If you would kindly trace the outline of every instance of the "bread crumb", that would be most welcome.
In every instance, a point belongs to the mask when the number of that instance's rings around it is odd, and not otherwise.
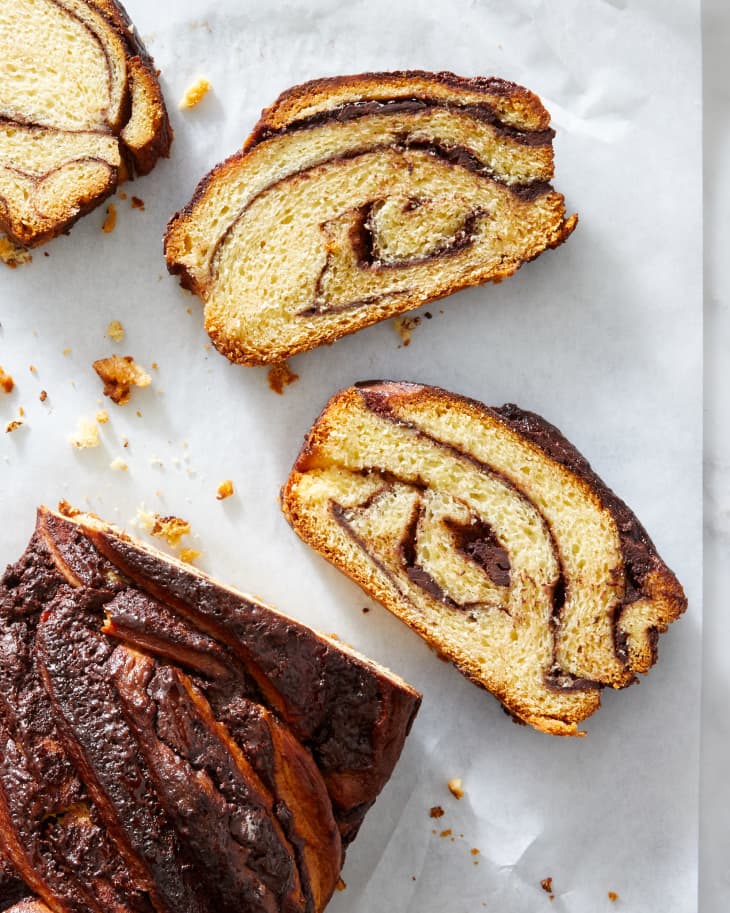
[[[396,331],[401,337],[404,348],[410,344],[412,331],[420,325],[421,319],[417,316],[413,317],[404,316],[400,317],[395,317],[393,321],[394,327]]]
[[[448,837],[452,835],[452,829],[448,829],[442,830],[440,833],[440,838],[444,838]]]
[[[136,196],[131,196],[131,208],[143,211],[145,210],[145,205],[144,201],[140,198]]]
[[[127,199],[127,195],[126,192],[122,191],[120,191],[119,194],[119,198],[123,201]]]
[[[7,394],[11,393],[15,386],[14,380],[11,375],[6,373],[0,365],[0,390]]]
[[[29,250],[12,242],[10,239],[4,236],[0,236],[0,258],[9,268],[14,269],[19,265],[23,265],[32,261],[32,256]]]
[[[25,411],[23,406],[22,405],[18,407],[18,411],[19,417],[23,418],[25,415]]]
[[[444,813],[444,809],[440,806],[435,806],[430,809],[429,814],[431,818],[439,818],[443,817]]]
[[[183,110],[192,108],[198,105],[210,90],[211,86],[209,81],[204,77],[199,77],[186,91],[179,104],[179,108]]]
[[[187,549],[182,549],[179,556],[181,561],[189,564],[193,562],[202,555],[202,552],[196,550],[191,548],[185,548]]]
[[[615,902],[618,900],[619,896],[616,892],[612,891],[608,891],[608,898],[611,902]]]
[[[96,412],[95,418],[98,424],[106,424],[109,420],[109,416],[106,410],[100,410]]]
[[[541,886],[544,891],[550,895],[550,901],[554,900],[553,885],[552,886],[553,878],[551,877],[547,877],[541,881]]]
[[[97,424],[84,417],[79,417],[77,424],[77,428],[75,432],[68,437],[69,442],[74,448],[81,449],[85,449],[98,447],[101,444]]]
[[[109,397],[119,406],[129,402],[132,386],[145,387],[151,383],[151,378],[147,372],[137,364],[131,356],[123,356],[114,355],[107,358],[98,360],[93,363],[93,368],[104,383],[104,394]]]
[[[39,395],[39,399],[41,402],[45,402],[47,398],[48,395],[46,390],[41,390],[40,394]]]
[[[367,614],[370,612],[370,608],[366,606],[362,608],[362,612],[365,614]]]
[[[21,419],[17,419],[11,421],[6,424],[5,431],[7,433],[11,433],[15,431],[24,425],[24,423]]]
[[[152,361],[151,368],[154,370],[158,370],[158,366],[157,362]]]
[[[121,322],[117,320],[112,320],[107,328],[106,335],[116,342],[122,342],[125,336],[125,331]]]
[[[292,371],[286,361],[272,365],[268,372],[268,381],[271,390],[280,395],[283,395],[284,387],[293,383],[299,379],[299,375]]]
[[[223,500],[231,497],[234,493],[234,486],[232,480],[229,479],[224,481],[217,487],[216,500]]]
[[[128,471],[128,465],[121,457],[116,457],[110,464],[110,469],[117,471]]]
[[[36,365],[32,364],[29,365],[29,370],[31,374],[37,375],[38,371],[38,369]]]
[[[70,347],[65,347],[67,348],[64,348],[62,353],[64,357],[68,357],[71,353],[71,351],[72,351]]]
[[[138,525],[149,532],[153,536],[164,539],[168,544],[174,548],[178,547],[181,538],[192,531],[189,522],[175,516],[162,516],[157,513],[148,512],[139,508],[137,516]]]
[[[447,785],[449,790],[456,799],[459,800],[465,795],[462,785],[462,778],[454,778],[449,780]]]
[[[470,851],[471,855],[475,856],[480,854],[480,850],[477,848],[472,848]]]
[[[117,217],[116,208],[114,203],[110,203],[106,211],[106,217],[102,226],[102,231],[105,233],[109,233],[113,232],[116,226]]]
[[[336,885],[336,890],[340,892],[346,890],[347,886],[343,879],[340,877],[337,882]]]

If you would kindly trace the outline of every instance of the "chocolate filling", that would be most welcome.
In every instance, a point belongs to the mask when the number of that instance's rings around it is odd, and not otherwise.
[[[556,132],[551,128],[539,131],[524,131],[501,121],[492,107],[485,103],[461,105],[452,104],[436,99],[413,97],[351,102],[293,121],[284,127],[276,128],[264,125],[254,136],[248,148],[252,148],[271,137],[315,128],[324,124],[347,122],[369,116],[421,113],[441,110],[465,115],[473,119],[489,124],[501,135],[522,145],[531,146],[539,146],[550,145]]]
[[[495,585],[509,587],[511,564],[507,550],[502,546],[490,525],[480,518],[475,516],[468,522],[464,523],[452,518],[445,518],[445,524],[452,534],[456,551],[463,555],[479,566]]]

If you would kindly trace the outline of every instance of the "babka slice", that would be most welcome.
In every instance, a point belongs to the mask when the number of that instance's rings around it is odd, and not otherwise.
[[[497,78],[464,79],[449,73],[412,72],[381,73],[317,80],[286,91],[264,114],[242,149],[203,178],[189,204],[170,221],[164,243],[169,270],[204,300],[206,328],[217,348],[232,361],[252,365],[276,362],[468,286],[505,278],[546,249],[561,244],[574,229],[578,217],[566,217],[564,198],[552,189],[553,153],[549,114],[531,91]]]
[[[41,508],[34,536],[22,558],[0,579],[0,909],[64,913],[321,913],[335,889],[346,848],[394,768],[421,697],[400,679],[333,640],[134,541],[89,514],[63,515]]]
[[[151,171],[159,157],[168,155],[172,133],[154,66],[121,5],[114,0],[4,0],[0,6],[0,231],[19,247],[34,247],[61,233],[114,192],[120,179]]]
[[[436,388],[407,383],[374,382],[341,391],[332,398],[313,427],[282,492],[282,510],[299,535],[421,635],[464,674],[493,693],[514,717],[550,734],[578,735],[578,724],[599,708],[601,687],[625,687],[655,663],[657,636],[686,609],[686,600],[679,582],[659,557],[649,537],[629,508],[603,483],[576,449],[548,422],[513,405],[492,408]]]

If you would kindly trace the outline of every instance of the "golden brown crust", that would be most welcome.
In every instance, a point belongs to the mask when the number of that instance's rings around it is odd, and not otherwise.
[[[490,691],[503,703],[510,714],[543,732],[559,735],[582,735],[577,725],[600,707],[600,690],[590,682],[561,713],[544,713],[534,701],[510,688],[471,651],[452,647],[410,606],[408,598],[393,582],[389,575],[367,559],[351,560],[334,546],[325,522],[298,488],[308,474],[326,471],[332,464],[330,441],[341,437],[349,415],[362,408],[362,394],[372,398],[376,414],[380,406],[394,416],[417,413],[426,406],[432,415],[440,413],[472,422],[488,422],[493,429],[502,426],[504,435],[520,434],[501,414],[475,401],[437,388],[401,382],[375,382],[340,391],[329,401],[308,434],[280,496],[282,511],[294,530],[306,542],[414,629],[440,655],[446,656],[467,678]],[[609,515],[618,530],[631,529],[631,539],[623,544],[623,561],[616,572],[626,575],[637,592],[629,593],[613,621],[616,656],[620,661],[613,670],[607,669],[599,684],[623,688],[636,680],[637,674],[648,672],[657,658],[656,646],[658,635],[684,612],[687,602],[679,581],[663,561],[629,509],[604,484],[572,446],[554,429],[545,423],[559,437],[558,444],[567,446],[557,466],[572,473],[575,486],[605,514]],[[523,453],[532,453],[535,461],[556,458],[547,452],[556,440],[547,441],[545,447],[527,437],[523,442]]]

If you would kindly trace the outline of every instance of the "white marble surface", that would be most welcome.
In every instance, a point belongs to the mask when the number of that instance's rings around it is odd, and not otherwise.
[[[730,372],[727,367],[730,341],[730,168],[730,63],[727,50],[730,45],[730,4],[725,0],[705,0],[703,32],[704,43],[705,289],[705,596],[701,766],[700,871],[700,913],[726,913],[730,908],[730,661],[730,615],[727,595],[730,588]]]
[[[333,913],[376,909],[448,913],[454,897],[462,902],[452,913],[480,913],[482,900],[499,913],[533,913],[547,902],[538,881],[551,873],[558,892],[552,912],[692,913],[696,906],[699,745],[699,642],[701,627],[700,469],[700,251],[697,3],[692,0],[529,0],[390,4],[383,0],[320,0],[310,3],[127,1],[160,66],[171,107],[199,72],[211,76],[215,93],[188,116],[173,110],[177,134],[172,160],[133,188],[148,204],[144,214],[119,203],[119,227],[109,237],[98,231],[104,214],[98,211],[0,285],[0,361],[22,381],[10,404],[27,406],[28,428],[0,444],[0,561],[16,556],[29,534],[33,504],[65,497],[126,525],[140,503],[187,516],[200,538],[205,568],[356,644],[424,687],[428,698],[395,777],[347,862],[348,890],[333,900]],[[691,611],[661,642],[661,662],[640,688],[609,695],[582,743],[548,739],[509,724],[496,704],[433,658],[411,634],[378,607],[364,619],[360,592],[298,543],[279,517],[274,498],[302,434],[329,392],[357,378],[393,375],[434,382],[491,402],[513,399],[557,422],[635,509],[688,589]],[[400,66],[498,73],[531,86],[542,94],[558,127],[556,185],[581,212],[582,225],[562,250],[545,256],[499,287],[460,293],[419,328],[409,349],[400,349],[391,325],[382,325],[292,363],[302,379],[280,400],[268,391],[264,372],[232,368],[206,346],[197,303],[164,274],[158,241],[169,213],[186,201],[198,176],[240,144],[262,106],[288,84],[324,73]],[[726,759],[726,673],[722,673],[721,621],[713,614],[707,651],[703,740],[702,913],[727,910]],[[134,408],[113,409],[98,452],[72,453],[65,441],[79,414],[93,415],[100,389],[89,362],[115,349],[161,365],[152,389],[136,393]],[[457,770],[468,777],[470,800],[451,810],[454,824],[483,851],[480,869],[432,835],[422,815]],[[720,432],[710,420],[707,441],[718,471],[707,473],[710,511],[722,536],[708,540],[708,555],[720,555],[730,539]],[[708,294],[708,346],[722,370],[722,280],[713,268],[717,303]],[[112,346],[103,331],[111,318],[121,318],[128,330],[124,346]],[[218,505],[214,487],[226,476],[236,479],[239,497]],[[120,454],[129,462],[129,473],[110,473],[109,462]],[[708,206],[722,230],[722,207],[713,191]],[[707,586],[719,585],[720,561],[708,575]],[[607,902],[607,889],[620,891],[620,907]],[[51,395],[42,407],[35,396],[44,385]],[[718,150],[715,187],[725,180]],[[27,374],[28,362],[40,365],[37,378]]]

